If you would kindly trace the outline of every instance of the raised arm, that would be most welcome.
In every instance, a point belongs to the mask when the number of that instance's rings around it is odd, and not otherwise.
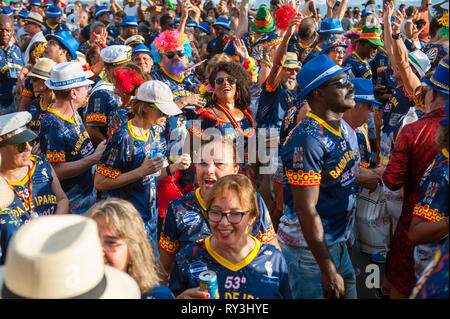
[[[398,38],[398,40],[392,39],[393,55],[395,58],[395,65],[397,65],[404,85],[407,91],[412,95],[413,95],[416,89],[421,86],[421,82],[419,78],[414,74],[411,68],[408,58],[408,51],[402,39]],[[401,26],[405,17],[405,13],[397,10],[396,19],[393,23],[392,32],[394,36],[400,34]]]
[[[248,10],[249,4],[249,0],[243,0],[241,3],[239,17],[239,25],[236,32],[236,36],[241,39],[247,31],[248,33],[248,16],[249,8]]]

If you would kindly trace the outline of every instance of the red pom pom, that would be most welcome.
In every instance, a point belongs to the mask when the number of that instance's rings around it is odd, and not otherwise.
[[[115,85],[119,88],[125,93],[131,96],[135,89],[137,89],[144,81],[143,77],[135,70],[127,67],[119,67],[114,70],[114,77]]]
[[[296,15],[296,11],[293,7],[289,7],[283,6],[280,9],[275,12],[275,18],[276,20],[275,25],[280,29],[286,30],[288,26],[290,20],[295,13]]]

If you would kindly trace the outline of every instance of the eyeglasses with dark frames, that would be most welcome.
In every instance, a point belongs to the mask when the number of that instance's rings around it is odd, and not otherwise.
[[[225,213],[218,210],[212,209],[211,209],[207,211],[207,215],[209,222],[220,223],[225,215],[227,221],[231,224],[239,224],[242,220],[243,216],[249,213],[250,212],[233,212]]]
[[[215,84],[217,85],[221,85],[226,81],[230,84],[236,84],[237,80],[235,77],[234,77],[228,76],[230,77],[219,77],[215,79]]]

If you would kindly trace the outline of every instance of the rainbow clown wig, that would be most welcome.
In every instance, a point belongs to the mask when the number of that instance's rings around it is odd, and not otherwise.
[[[175,51],[182,46],[185,53],[185,59],[190,61],[192,54],[193,50],[190,45],[190,41],[185,33],[181,36],[178,30],[167,30],[163,32],[157,37],[154,40],[151,46],[151,52],[155,63],[159,64],[161,61],[161,57],[160,53],[164,53],[172,51]]]

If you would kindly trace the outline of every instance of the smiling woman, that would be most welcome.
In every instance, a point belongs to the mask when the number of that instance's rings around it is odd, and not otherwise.
[[[227,299],[263,298],[268,299],[292,298],[288,279],[286,263],[280,251],[271,245],[265,245],[251,235],[253,225],[259,215],[257,195],[251,181],[243,175],[228,175],[218,180],[213,186],[206,199],[206,217],[209,223],[212,235],[203,240],[191,244],[182,249],[176,259],[176,265],[169,286],[179,298],[214,298],[198,287],[198,280],[201,270],[208,270],[217,273],[217,285],[220,298]]]

